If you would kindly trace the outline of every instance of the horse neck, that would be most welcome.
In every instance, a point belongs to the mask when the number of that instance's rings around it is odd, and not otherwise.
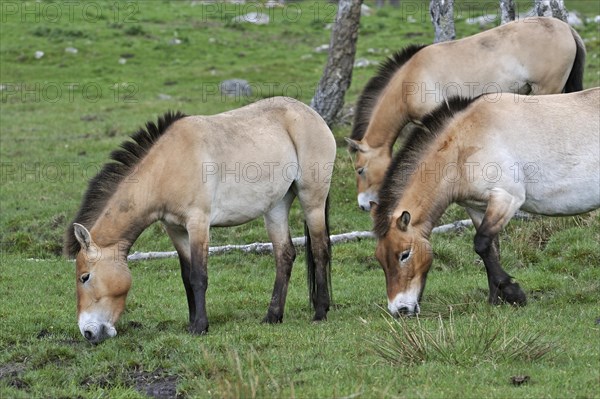
[[[126,257],[131,247],[142,232],[159,218],[158,213],[148,205],[153,203],[151,196],[148,192],[140,193],[140,186],[143,186],[140,181],[132,182],[125,180],[120,185],[109,201],[92,227],[90,231],[93,239],[100,248],[117,246],[121,255]]]
[[[384,146],[393,147],[394,144],[403,127],[409,122],[409,118],[405,95],[403,92],[403,74],[401,69],[394,75],[377,100],[369,121],[363,140],[372,148],[378,148]]]
[[[407,209],[411,214],[411,223],[419,228],[423,237],[429,237],[433,228],[435,227],[443,214],[450,204],[455,201],[458,189],[458,183],[453,179],[444,176],[444,165],[448,165],[448,161],[439,159],[439,157],[430,157],[432,158],[421,163],[412,176],[409,185],[405,190],[405,194],[396,209],[400,212]]]

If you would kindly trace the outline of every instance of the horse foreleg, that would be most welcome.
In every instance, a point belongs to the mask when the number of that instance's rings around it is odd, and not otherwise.
[[[273,250],[275,258],[276,268],[276,276],[272,295],[267,313],[262,322],[269,323],[281,323],[283,320],[284,310],[288,287],[292,269],[296,254],[289,231],[288,216],[290,207],[294,197],[293,193],[290,191],[279,204],[278,204],[264,216],[265,224],[270,239],[273,244]]]
[[[191,276],[191,259],[189,241],[187,232],[182,227],[165,225],[166,231],[174,245],[178,255],[181,271],[181,275],[187,298],[189,313],[189,322],[192,323],[195,318],[196,313],[196,309],[193,290],[192,289],[190,280]]]
[[[501,268],[498,234],[511,218],[519,207],[522,202],[507,192],[501,189],[495,189],[490,197],[485,214],[481,218],[481,213],[468,209],[470,215],[474,222],[477,232],[474,239],[474,247],[476,252],[483,260],[488,278],[489,292],[489,302],[494,305],[503,302],[518,305],[526,305],[526,296],[517,283]]]
[[[495,305],[504,302],[516,305],[526,305],[526,297],[518,283],[514,282],[511,276],[507,274],[501,266],[499,258],[499,251],[497,245],[493,244],[499,239],[497,235],[491,237],[477,231],[474,241],[475,250],[482,259],[485,266],[488,280],[489,290],[489,303]]]
[[[188,229],[191,259],[189,275],[189,282],[193,297],[194,304],[190,306],[190,332],[196,334],[204,334],[208,332],[209,327],[206,309],[206,292],[208,285],[207,265],[209,244],[208,241],[208,224],[206,227],[197,229]],[[192,308],[196,310],[192,315]]]

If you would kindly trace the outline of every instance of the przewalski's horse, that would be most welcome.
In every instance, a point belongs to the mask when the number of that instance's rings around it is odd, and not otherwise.
[[[368,82],[357,103],[352,134],[348,141],[350,150],[356,153],[355,165],[359,208],[369,210],[371,201],[376,201],[376,195],[392,156],[392,148],[403,127],[412,122],[418,125],[423,116],[432,111],[447,98],[452,96],[473,97],[486,93],[510,92],[524,94],[549,94],[582,90],[583,71],[585,63],[585,47],[579,35],[567,24],[557,19],[538,17],[513,22],[460,40],[425,46],[411,46],[396,54],[382,65],[377,75]]]
[[[149,123],[111,155],[112,159],[89,184],[80,209],[66,235],[65,252],[76,257],[77,309],[79,329],[88,341],[95,343],[116,335],[115,324],[124,309],[131,278],[126,256],[138,236],[153,222],[161,220],[178,253],[189,309],[190,332],[199,334],[206,333],[209,326],[205,304],[210,226],[240,225],[263,215],[276,260],[276,277],[270,304],[264,322],[277,323],[282,321],[289,279],[296,254],[288,227],[288,213],[294,198],[298,197],[304,213],[307,233],[307,256],[310,298],[315,310],[314,320],[324,320],[330,305],[330,246],[327,217],[327,203],[336,146],[332,133],[319,115],[309,107],[291,98],[276,97],[263,100],[239,109],[212,116],[190,116],[168,113],[155,124]]]
[[[380,203],[373,206],[374,232],[378,239],[376,256],[385,271],[389,312],[394,313],[419,313],[419,303],[433,258],[429,238],[432,229],[448,206],[453,202],[464,206],[472,219],[476,230],[473,247],[485,264],[489,286],[489,303],[507,302],[520,305],[527,303],[525,294],[500,265],[497,235],[519,208],[534,214],[561,216],[583,213],[600,207],[600,88],[575,93],[530,97],[504,93],[501,98],[485,95],[475,100],[451,100],[423,119],[423,123],[429,130],[418,128],[411,134],[404,148],[395,156],[379,193]]]

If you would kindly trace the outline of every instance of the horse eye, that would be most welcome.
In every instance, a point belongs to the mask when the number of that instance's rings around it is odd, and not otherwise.
[[[85,273],[81,275],[80,278],[81,283],[85,284],[89,279],[90,278],[90,274],[89,273]]]
[[[400,258],[400,262],[404,262],[409,256],[411,251],[410,252],[410,249],[401,253]]]
[[[364,167],[360,167],[362,168],[358,168],[356,171],[358,175],[362,175],[364,172]]]

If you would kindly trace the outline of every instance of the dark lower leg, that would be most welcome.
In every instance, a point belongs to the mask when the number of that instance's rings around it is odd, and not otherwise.
[[[485,266],[488,279],[489,291],[489,303],[494,305],[502,303],[509,303],[515,305],[526,305],[526,296],[519,286],[502,268],[500,264],[497,237],[488,237],[478,232],[475,237],[475,250],[483,260]]]
[[[206,310],[206,303],[205,298],[208,285],[207,264],[208,248],[208,244],[203,244],[197,248],[192,248],[192,256],[190,276],[190,286],[193,294],[195,313],[193,319],[190,320],[190,332],[197,334],[204,334],[208,332],[208,322]]]
[[[296,252],[291,242],[291,238],[288,237],[288,242],[282,245],[274,243],[274,250],[276,266],[276,276],[272,295],[267,314],[263,320],[266,323],[281,323],[283,319],[284,310],[288,286],[294,261],[296,256]]]

